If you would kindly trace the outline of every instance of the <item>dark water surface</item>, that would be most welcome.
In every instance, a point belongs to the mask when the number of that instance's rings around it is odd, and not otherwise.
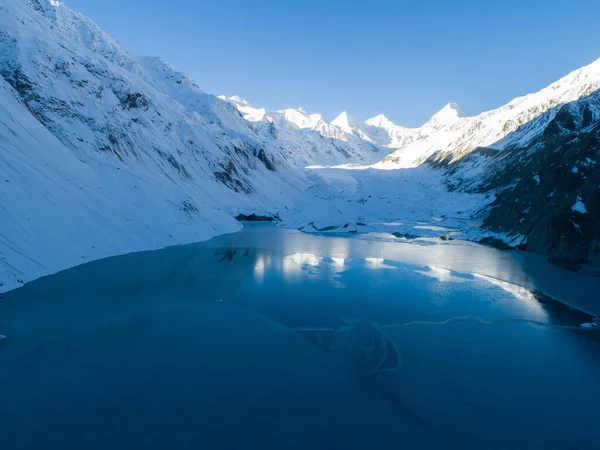
[[[560,299],[569,295],[592,306],[597,295],[593,278],[581,278],[549,268],[545,277],[541,261],[469,244],[427,246],[309,235],[268,226],[250,226],[240,233],[219,237],[205,243],[123,256],[90,263],[26,285],[0,299],[0,333],[8,337],[0,342],[0,449],[368,449],[379,448],[532,449],[600,449],[600,333],[579,327],[593,318],[536,292],[554,286]]]

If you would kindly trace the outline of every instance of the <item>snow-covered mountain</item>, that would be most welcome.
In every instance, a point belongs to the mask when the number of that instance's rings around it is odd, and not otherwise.
[[[559,218],[576,224],[585,243],[578,242],[577,259],[598,261],[590,252],[598,233],[593,172],[597,159],[596,138],[600,109],[600,60],[571,74],[539,92],[515,100],[498,109],[467,118],[451,102],[420,128],[404,128],[380,115],[363,122],[344,112],[330,122],[301,108],[272,111],[254,107],[240,97],[216,97],[202,91],[194,82],[158,58],[140,57],[123,48],[91,20],[55,0],[0,0],[0,267],[0,291],[36,277],[103,256],[201,240],[240,228],[235,215],[251,211],[280,215],[286,225],[297,226],[334,221],[353,229],[364,219],[450,220],[451,214],[477,215],[498,233],[523,243],[541,221],[513,214],[505,221],[499,219],[509,188],[522,192],[514,203],[543,201],[528,194],[529,182],[543,187],[557,167],[577,167],[581,180],[562,187],[554,211],[569,209]],[[572,252],[572,245],[563,244],[560,251],[546,244],[531,248],[553,255]],[[306,166],[369,167],[361,172],[336,169],[316,171]],[[569,155],[559,159],[555,150],[561,148]],[[393,175],[380,169],[399,169]]]
[[[527,124],[528,135],[525,139],[509,135],[501,142],[502,150],[498,152],[488,149],[473,152],[449,167],[450,179],[464,190],[496,193],[497,197],[486,211],[484,224],[488,229],[517,236],[522,236],[523,248],[548,255],[559,261],[567,261],[571,264],[585,262],[600,263],[600,90],[573,101],[556,106]]]
[[[378,165],[383,168],[415,167],[437,153],[438,158],[449,158],[456,161],[479,147],[490,147],[500,150],[510,146],[526,144],[540,134],[558,111],[560,106],[589,96],[600,88],[600,59],[589,65],[573,72],[542,90],[516,99],[497,109],[485,112],[475,117],[465,117],[454,103],[448,104],[420,128],[407,130],[386,124],[386,128],[391,130],[394,138],[388,145],[396,150],[389,155]],[[594,103],[589,111],[595,116],[599,113]]]
[[[373,163],[383,156],[376,147],[300,110],[287,110],[269,114],[254,109],[240,98],[221,99],[203,92],[194,82],[158,58],[140,57],[123,48],[91,20],[55,0],[0,0],[0,79],[3,113],[0,140],[0,171],[4,183],[0,195],[0,285],[0,289],[97,257],[199,240],[240,227],[233,217],[245,211],[267,211],[274,214],[297,202],[310,184],[302,168],[309,164]]]
[[[99,257],[199,240],[240,228],[232,216],[247,209],[278,211],[300,194],[306,181],[301,171],[287,162],[275,143],[268,148],[250,124],[241,117],[234,106],[202,92],[193,82],[157,58],[140,58],[123,49],[92,21],[57,2],[46,0],[0,0],[0,179],[0,282],[5,289],[23,281]]]
[[[288,109],[270,112],[262,108],[255,108],[238,96],[229,97],[221,96],[219,98],[232,104],[238,109],[240,113],[251,125],[254,132],[261,137],[264,143],[275,147],[277,152],[300,168],[313,164],[326,164],[330,165],[350,163],[368,164],[377,162],[392,150],[379,145],[371,140],[360,128],[361,124],[358,120],[350,117],[345,112],[330,123],[326,122],[320,114],[309,114],[301,108],[295,109]]]

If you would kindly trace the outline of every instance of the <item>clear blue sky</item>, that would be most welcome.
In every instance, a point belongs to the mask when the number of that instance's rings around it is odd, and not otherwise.
[[[210,93],[242,96],[256,106],[277,109],[303,106],[308,112],[321,112],[329,121],[344,110],[362,120],[383,112],[396,123],[408,126],[420,125],[445,104],[453,101],[469,116],[499,106],[517,96],[538,90],[571,71],[600,57],[600,0],[505,0],[501,1],[431,0],[396,1],[318,0],[64,0],[67,5],[91,17],[123,45],[141,55],[159,56],[197,81],[201,88]]]

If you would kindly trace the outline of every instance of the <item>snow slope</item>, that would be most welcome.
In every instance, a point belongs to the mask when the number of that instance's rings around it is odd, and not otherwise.
[[[4,80],[0,79],[0,153],[2,157],[0,168],[2,187],[0,191],[0,280],[3,291],[15,287],[20,283],[94,259],[123,253],[203,240],[218,234],[237,231],[240,227],[229,212],[222,211],[221,204],[235,205],[237,194],[212,182],[197,180],[193,183],[167,178],[153,168],[96,158],[83,162],[33,117],[17,97],[15,92]]]
[[[283,159],[268,154],[246,122],[231,105],[206,94],[179,73],[158,59],[138,58],[125,51],[91,21],[59,4],[43,0],[1,0],[0,55],[0,166],[0,290],[6,290],[37,277],[99,257],[207,239],[217,234],[235,231],[241,226],[231,216],[247,209],[277,211],[300,195],[305,181],[302,173]]]

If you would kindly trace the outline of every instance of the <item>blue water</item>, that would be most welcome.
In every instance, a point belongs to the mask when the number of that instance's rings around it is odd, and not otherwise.
[[[546,283],[538,275],[532,278],[522,257],[471,244],[429,246],[309,235],[267,226],[249,226],[240,233],[219,237],[205,243],[123,256],[90,263],[26,285],[0,299],[0,332],[8,337],[0,343],[0,449],[327,449],[350,448],[559,449],[600,448],[600,333],[578,326],[592,317],[553,300],[532,288],[517,287],[516,282],[529,286]]]

